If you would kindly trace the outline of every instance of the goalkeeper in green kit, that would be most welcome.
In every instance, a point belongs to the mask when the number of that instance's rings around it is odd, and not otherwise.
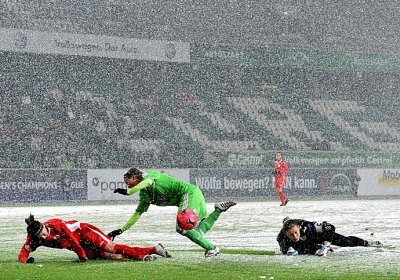
[[[127,230],[135,224],[143,213],[146,212],[151,204],[159,206],[178,206],[178,214],[187,209],[192,210],[196,213],[199,221],[192,230],[184,230],[177,225],[176,229],[178,233],[186,237],[206,250],[205,255],[206,258],[211,258],[219,254],[219,248],[215,246],[203,236],[207,231],[211,229],[215,222],[219,217],[221,213],[236,205],[236,201],[228,201],[214,204],[215,210],[207,217],[207,213],[205,200],[201,190],[196,186],[170,176],[161,172],[143,172],[135,168],[130,168],[124,175],[124,181],[127,185],[129,189],[118,188],[113,192],[125,195],[131,195],[139,191],[139,202],[135,212],[121,228],[113,231],[108,234],[113,240],[118,235]]]

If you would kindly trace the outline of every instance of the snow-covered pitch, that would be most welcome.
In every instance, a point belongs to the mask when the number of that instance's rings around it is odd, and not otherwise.
[[[275,251],[277,256],[251,256],[260,261],[266,260],[271,263],[286,263],[290,265],[302,265],[306,260],[308,264],[319,265],[323,263],[327,265],[352,267],[357,270],[366,267],[389,272],[399,270],[400,248],[400,201],[396,199],[380,200],[322,200],[298,201],[291,200],[286,207],[280,207],[278,201],[258,202],[240,202],[223,214],[207,234],[208,239],[221,248],[234,249],[247,249],[269,251]],[[0,207],[0,243],[6,259],[15,259],[26,237],[26,225],[23,220],[32,212],[38,220],[43,221],[53,217],[58,217],[65,220],[74,219],[90,223],[97,226],[107,233],[122,226],[133,213],[136,207],[133,203],[121,205],[93,205]],[[282,220],[286,216],[314,221],[327,221],[335,225],[337,232],[344,235],[352,235],[367,239],[380,240],[385,246],[381,248],[367,248],[363,247],[347,248],[334,247],[334,253],[322,259],[314,256],[304,256],[290,257],[280,255],[276,237],[282,225]],[[163,207],[151,206],[148,212],[143,214],[140,220],[133,227],[116,238],[117,242],[133,245],[148,245],[160,242],[173,251],[177,250],[174,255],[179,258],[180,254],[185,254],[179,250],[200,248],[188,240],[175,232],[176,207]],[[39,248],[34,254],[38,257],[44,258],[48,255],[54,255],[54,249]],[[247,258],[240,255],[221,255],[217,258]],[[212,204],[207,204],[209,213],[214,209]],[[195,257],[202,258],[202,253],[192,253]],[[65,250],[57,254],[74,254]]]

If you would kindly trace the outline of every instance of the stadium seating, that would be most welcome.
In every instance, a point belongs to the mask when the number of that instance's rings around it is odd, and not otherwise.
[[[399,133],[394,128],[390,127],[387,122],[373,122],[377,117],[376,115],[370,112],[363,106],[358,105],[356,101],[346,101],[338,100],[332,101],[322,100],[315,100],[311,102],[312,107],[322,115],[328,118],[335,126],[348,133],[372,150],[399,151],[400,149],[400,143],[398,140]],[[371,137],[371,133],[378,136],[381,141],[376,141]],[[344,112],[348,112],[351,114],[346,114],[343,118],[342,113]],[[391,140],[396,140],[392,142],[388,142]],[[363,121],[364,119],[371,121]],[[360,128],[364,128],[363,132]]]
[[[292,69],[289,76],[288,70],[259,68],[242,70],[234,66],[205,67],[198,70],[187,64],[162,64],[155,62],[115,60],[103,58],[88,58],[44,56],[29,54],[0,53],[1,61],[7,61],[6,66],[0,70],[1,110],[1,168],[48,168],[64,166],[75,168],[114,168],[131,166],[133,162],[145,167],[214,167],[213,152],[223,153],[271,150],[392,151],[400,151],[399,115],[398,98],[394,90],[377,88],[371,81],[382,84],[381,76],[372,75],[359,78],[355,73],[352,82],[345,81],[349,73],[336,72],[344,84],[335,84],[329,72],[309,71]],[[397,74],[384,77],[395,85],[399,80]],[[50,71],[47,65],[55,65]],[[218,72],[218,81],[213,77]],[[379,89],[381,94],[374,94]]]

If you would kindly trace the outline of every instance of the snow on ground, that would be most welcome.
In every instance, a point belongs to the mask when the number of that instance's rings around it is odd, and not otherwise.
[[[241,202],[222,215],[207,235],[208,239],[217,245],[224,248],[264,250],[279,252],[276,237],[282,225],[282,219],[287,216],[315,221],[327,221],[335,225],[337,232],[346,235],[353,235],[366,239],[374,239],[382,241],[386,246],[382,248],[335,248],[334,254],[322,260],[318,260],[318,264],[330,262],[330,258],[335,258],[335,266],[345,266],[359,270],[361,266],[380,268],[384,271],[397,270],[400,257],[400,225],[398,221],[400,214],[400,200],[333,200],[327,201],[290,201],[287,207],[279,207],[277,202]],[[121,227],[134,211],[137,206],[132,204],[120,205],[44,206],[0,207],[0,242],[13,260],[17,255],[26,235],[24,219],[32,212],[40,222],[53,217],[58,217],[65,220],[72,219],[88,222],[97,226],[107,233],[112,230]],[[168,248],[173,250],[192,249],[197,249],[197,246],[175,232],[175,223],[176,207],[163,207],[151,206],[148,212],[143,214],[140,220],[129,230],[117,237],[116,241],[127,244],[136,245],[149,245],[160,241]],[[252,256],[252,258],[262,261],[287,263],[291,265],[300,266],[307,262],[315,262],[316,257],[301,256],[296,259],[285,256]],[[223,256],[239,260],[249,256],[231,255]],[[213,204],[206,204],[210,213],[213,209]]]

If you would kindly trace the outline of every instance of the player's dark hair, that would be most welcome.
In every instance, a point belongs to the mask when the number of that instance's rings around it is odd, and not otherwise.
[[[31,213],[29,217],[25,219],[25,221],[27,225],[27,233],[31,235],[32,238],[37,238],[38,233],[39,234],[43,227],[42,223],[34,219],[34,217]]]
[[[136,176],[141,180],[145,179],[143,177],[143,172],[136,168],[131,168],[124,174],[124,178],[130,178],[134,176]]]
[[[293,227],[299,225],[301,225],[301,221],[303,220],[297,219],[286,219],[288,220],[284,220],[283,227],[282,226],[282,231],[286,234],[287,231]]]

